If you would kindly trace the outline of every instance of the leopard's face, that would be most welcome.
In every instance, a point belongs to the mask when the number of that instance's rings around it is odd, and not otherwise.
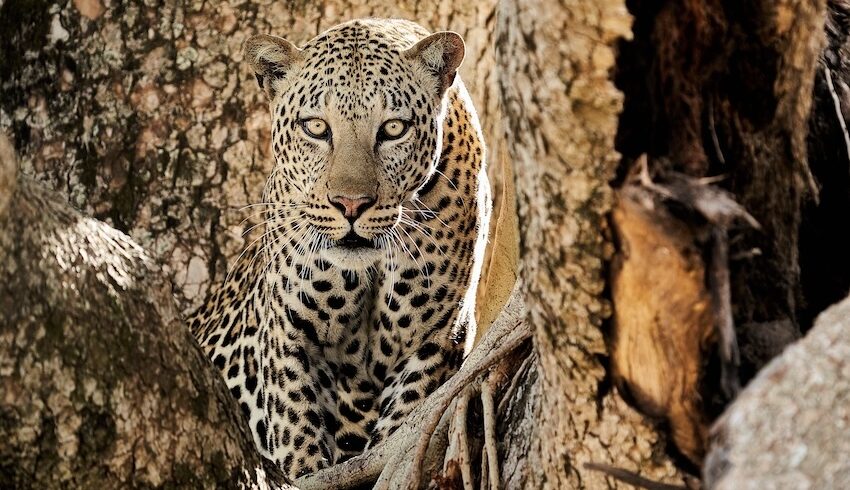
[[[436,34],[405,50],[394,49],[385,37],[393,34],[364,29],[361,20],[331,30],[299,49],[278,38],[269,38],[257,51],[261,69],[257,75],[270,97],[272,120],[272,148],[276,165],[266,187],[266,201],[284,205],[271,224],[272,234],[291,234],[283,240],[300,239],[298,246],[346,268],[367,266],[377,261],[398,237],[396,227],[405,217],[403,207],[416,207],[416,193],[433,175],[441,153],[443,120],[445,108],[444,94],[463,55],[462,41],[448,34]],[[274,57],[285,49],[286,62]],[[451,77],[442,72],[448,66]]]

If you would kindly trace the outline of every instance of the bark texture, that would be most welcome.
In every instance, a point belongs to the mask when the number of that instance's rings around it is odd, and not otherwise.
[[[7,0],[0,7],[0,81],[0,129],[11,128],[15,145],[23,156],[23,170],[57,190],[83,212],[126,232],[162,262],[166,275],[174,283],[181,310],[185,313],[199,306],[211,284],[223,280],[227,269],[246,243],[241,234],[252,224],[243,222],[257,208],[241,209],[261,199],[262,187],[271,169],[268,106],[240,52],[244,40],[256,33],[280,34],[299,45],[336,23],[359,17],[399,17],[414,20],[433,30],[454,30],[463,35],[468,50],[460,72],[479,112],[487,141],[495,141],[498,104],[492,42],[497,1],[456,2],[445,0],[433,2],[377,0],[367,2],[342,0],[281,2],[268,0],[211,2],[167,0],[132,0],[114,3],[100,0],[44,1]],[[488,149],[495,197],[502,195],[499,147],[494,144]],[[491,303],[505,304],[513,281],[501,288]],[[507,263],[509,276],[517,265]]]
[[[597,2],[540,0],[524,2],[505,0],[500,5],[497,61],[500,70],[506,141],[515,167],[521,238],[521,273],[537,357],[502,420],[503,437],[500,444],[502,484],[504,488],[625,488],[624,484],[600,472],[586,468],[585,463],[606,463],[638,472],[657,480],[678,481],[679,474],[664,453],[663,440],[644,418],[628,407],[616,392],[610,391],[604,361],[607,351],[602,329],[612,309],[602,296],[605,288],[605,263],[611,256],[613,247],[606,235],[606,217],[614,198],[609,183],[619,161],[613,147],[622,98],[608,78],[615,61],[613,48],[620,36],[630,36],[630,18],[623,1],[611,0]]]
[[[711,429],[712,449],[706,459],[704,481],[708,489],[813,488],[850,488],[850,433],[850,341],[847,336],[850,326],[850,299],[846,299],[821,314],[806,337],[789,348],[764,368]]]
[[[159,274],[149,256],[126,235],[90,218],[85,218],[26,176],[15,182],[11,156],[0,141],[0,195],[12,196],[5,211],[0,213],[0,399],[0,488],[238,487],[268,488],[283,480],[267,475],[244,421],[218,372],[210,365],[181,320],[171,294],[171,287]]]

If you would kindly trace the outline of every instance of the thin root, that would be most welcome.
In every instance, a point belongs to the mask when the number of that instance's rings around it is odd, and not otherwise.
[[[496,432],[496,415],[494,409],[494,398],[489,376],[482,384],[481,389],[481,397],[483,410],[484,432],[484,446],[486,453],[486,461],[488,473],[487,481],[491,490],[498,490],[499,484],[498,454],[495,436]]]
[[[584,468],[604,473],[618,480],[638,488],[643,488],[651,490],[689,490],[687,486],[669,484],[655,481],[645,478],[634,472],[620,468],[614,467],[606,464],[592,463],[585,463]]]
[[[455,406],[450,432],[450,443],[445,455],[443,470],[447,474],[450,466],[455,466],[460,469],[464,490],[473,490],[472,470],[468,444],[467,421],[469,402],[474,393],[474,387],[468,386],[459,397]]]
[[[453,400],[454,397],[480,374],[510,354],[530,337],[531,333],[526,325],[526,331],[505,340],[503,344],[491,352],[475,366],[470,369],[464,376],[455,376],[455,383],[451,392],[437,409],[432,412],[423,429],[418,440],[411,470],[408,488],[415,490],[418,486],[421,479],[421,465],[428,447],[432,435],[442,415]]]

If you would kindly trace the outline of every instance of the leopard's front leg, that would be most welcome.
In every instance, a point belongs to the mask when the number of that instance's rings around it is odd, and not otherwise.
[[[385,380],[385,386],[380,395],[378,420],[371,435],[370,446],[374,446],[389,436],[402,424],[409,413],[458,370],[463,354],[463,345],[455,343],[448,339],[429,338],[419,348],[408,356],[397,361]]]
[[[312,348],[290,320],[277,314],[267,319],[267,327],[261,331],[260,340],[261,357],[260,374],[263,390],[263,399],[256,402],[262,404],[263,417],[261,423],[252,428],[260,440],[265,436],[263,448],[285,473],[292,477],[298,477],[331,465],[335,462],[337,450],[322,407],[334,404],[321,379],[328,376],[314,361],[315,357],[308,351]]]

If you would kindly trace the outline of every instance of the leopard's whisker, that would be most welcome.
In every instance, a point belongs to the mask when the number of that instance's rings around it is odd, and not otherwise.
[[[433,228],[428,227],[428,228],[423,227],[423,224],[405,215],[402,215],[399,220],[400,223],[408,225],[415,228],[423,233],[429,237],[431,237],[431,233],[434,231]]]
[[[303,228],[303,233],[301,239],[297,240],[299,244],[306,235],[309,230],[306,220],[297,224],[297,226],[292,229],[292,233],[289,234],[290,240],[296,236],[298,231],[299,231]],[[278,248],[277,252],[273,255],[266,265],[263,270],[263,277],[268,271],[269,267],[271,267],[278,258],[282,252],[287,248],[285,244]],[[290,285],[288,283],[292,271],[291,266],[294,262],[294,257],[290,262],[290,275],[286,276],[287,283],[283,286],[289,289]],[[270,289],[270,282],[266,281],[266,287]],[[265,301],[266,311],[270,302]],[[271,293],[267,288],[267,294]],[[290,321],[293,321],[290,314]]]
[[[400,221],[400,224],[409,226],[423,235],[433,245],[435,249],[443,258],[447,258],[445,253],[438,243],[435,240],[427,231],[418,227],[418,223],[412,221],[406,220],[403,217]]]
[[[244,226],[246,222],[250,221],[258,216],[267,215],[271,217],[267,219],[279,218],[286,215],[293,211],[297,211],[304,208],[302,207],[292,207],[294,208],[280,209],[266,209],[258,211],[253,212],[249,214],[244,218],[240,221],[239,226]]]
[[[406,235],[413,245],[415,246],[420,257],[423,257],[424,261],[424,256],[419,246],[416,242],[407,231],[404,227],[400,227],[402,232]],[[426,269],[423,269],[416,258],[411,255],[412,258],[418,269],[423,270],[426,276],[426,280],[430,289],[431,286],[430,272],[429,274]]]
[[[273,238],[271,242],[265,243],[262,247],[266,255],[272,254],[268,261],[263,267],[263,276],[267,273],[269,268],[273,262],[285,247],[285,245],[281,246],[277,251],[273,253],[274,245],[284,239],[291,239],[299,230],[305,226],[306,221],[302,221],[277,237]],[[269,237],[271,233],[265,233],[263,237]],[[279,229],[286,225],[282,225]]]
[[[296,215],[281,219],[278,220],[273,218],[265,220],[250,227],[242,232],[242,237],[246,236],[257,228],[263,225],[271,224],[273,225],[290,223],[303,217],[300,215]]]
[[[300,274],[301,281],[299,281],[300,290],[298,296],[303,301],[304,294],[303,290],[304,282],[312,279],[313,275],[312,261],[318,244],[318,231],[311,229],[309,244],[309,253],[301,275]]]
[[[440,218],[439,214],[430,208],[422,201],[417,196],[414,200],[410,201],[421,206],[427,211],[432,213],[433,217],[439,221],[442,226],[447,227],[449,226]],[[422,208],[416,210],[422,211]]]
[[[286,225],[282,225],[278,227],[268,230],[262,235],[254,240],[244,248],[237,258],[230,267],[224,279],[224,283],[227,283],[230,279],[232,274],[236,268],[236,267],[244,257],[246,253],[254,247],[257,243],[265,238],[268,234],[280,229]],[[255,252],[255,256],[263,249],[260,246]],[[253,258],[252,261],[253,264]]]
[[[411,221],[416,221],[422,226],[431,230],[435,229],[433,227],[424,223],[418,221],[416,217],[411,215],[406,215],[407,212],[418,213],[426,215],[431,214],[432,218],[437,216],[430,213],[433,212],[414,208],[407,208],[401,205],[401,216]]]
[[[276,243],[285,238],[293,236],[300,228],[304,222],[297,224],[292,228],[286,231],[271,241],[260,246],[257,252],[251,260],[248,266],[248,270],[252,270],[254,264],[260,256],[269,256],[269,251]],[[257,283],[265,278],[268,269],[277,257],[277,256],[285,247],[282,246],[277,253],[270,257],[263,266],[260,273],[255,279],[254,287],[257,287]],[[281,226],[267,232],[262,235],[259,239],[268,238],[275,231],[284,227],[286,225]],[[264,284],[267,288],[269,284],[267,280]],[[267,306],[263,311],[267,314]]]
[[[274,165],[274,167],[266,180],[264,187],[262,198],[264,203],[269,201],[268,196],[271,189],[271,184],[273,181],[273,179],[280,170],[281,169],[281,165]]]
[[[434,172],[446,179],[447,182],[453,187],[455,191],[458,191],[458,188],[452,179],[451,179],[438,169],[434,168]]]
[[[404,209],[403,211],[403,216],[409,220],[414,221],[416,221],[416,218],[412,216],[408,216],[407,214],[404,214],[404,212],[410,211],[414,212],[417,210]],[[420,226],[422,226],[432,231],[435,229],[431,226],[421,222],[418,222]]]
[[[284,209],[291,209],[307,207],[307,204],[299,203],[270,202],[258,202],[249,204],[236,208],[237,211],[242,211],[246,209],[263,206],[268,207]]]
[[[415,259],[412,253],[408,248],[403,242],[401,236],[397,234],[396,228],[390,229],[390,234],[393,238],[395,242],[399,245],[400,249],[404,250],[411,258],[412,260],[416,260]]]
[[[287,293],[293,293],[295,286],[293,279],[295,277],[299,275],[295,273],[296,269],[296,261],[299,257],[295,256],[298,255],[302,256],[306,253],[303,247],[303,243],[309,234],[309,227],[306,226],[307,222],[305,221],[305,229],[297,241],[292,246],[293,255],[289,256],[289,270],[285,277],[286,283],[284,286]]]
[[[390,234],[386,235],[390,259],[388,264],[388,268],[390,273],[389,296],[389,301],[391,304],[394,300],[394,290],[396,282],[395,274],[397,266],[397,259],[395,258],[394,247],[394,235]]]

